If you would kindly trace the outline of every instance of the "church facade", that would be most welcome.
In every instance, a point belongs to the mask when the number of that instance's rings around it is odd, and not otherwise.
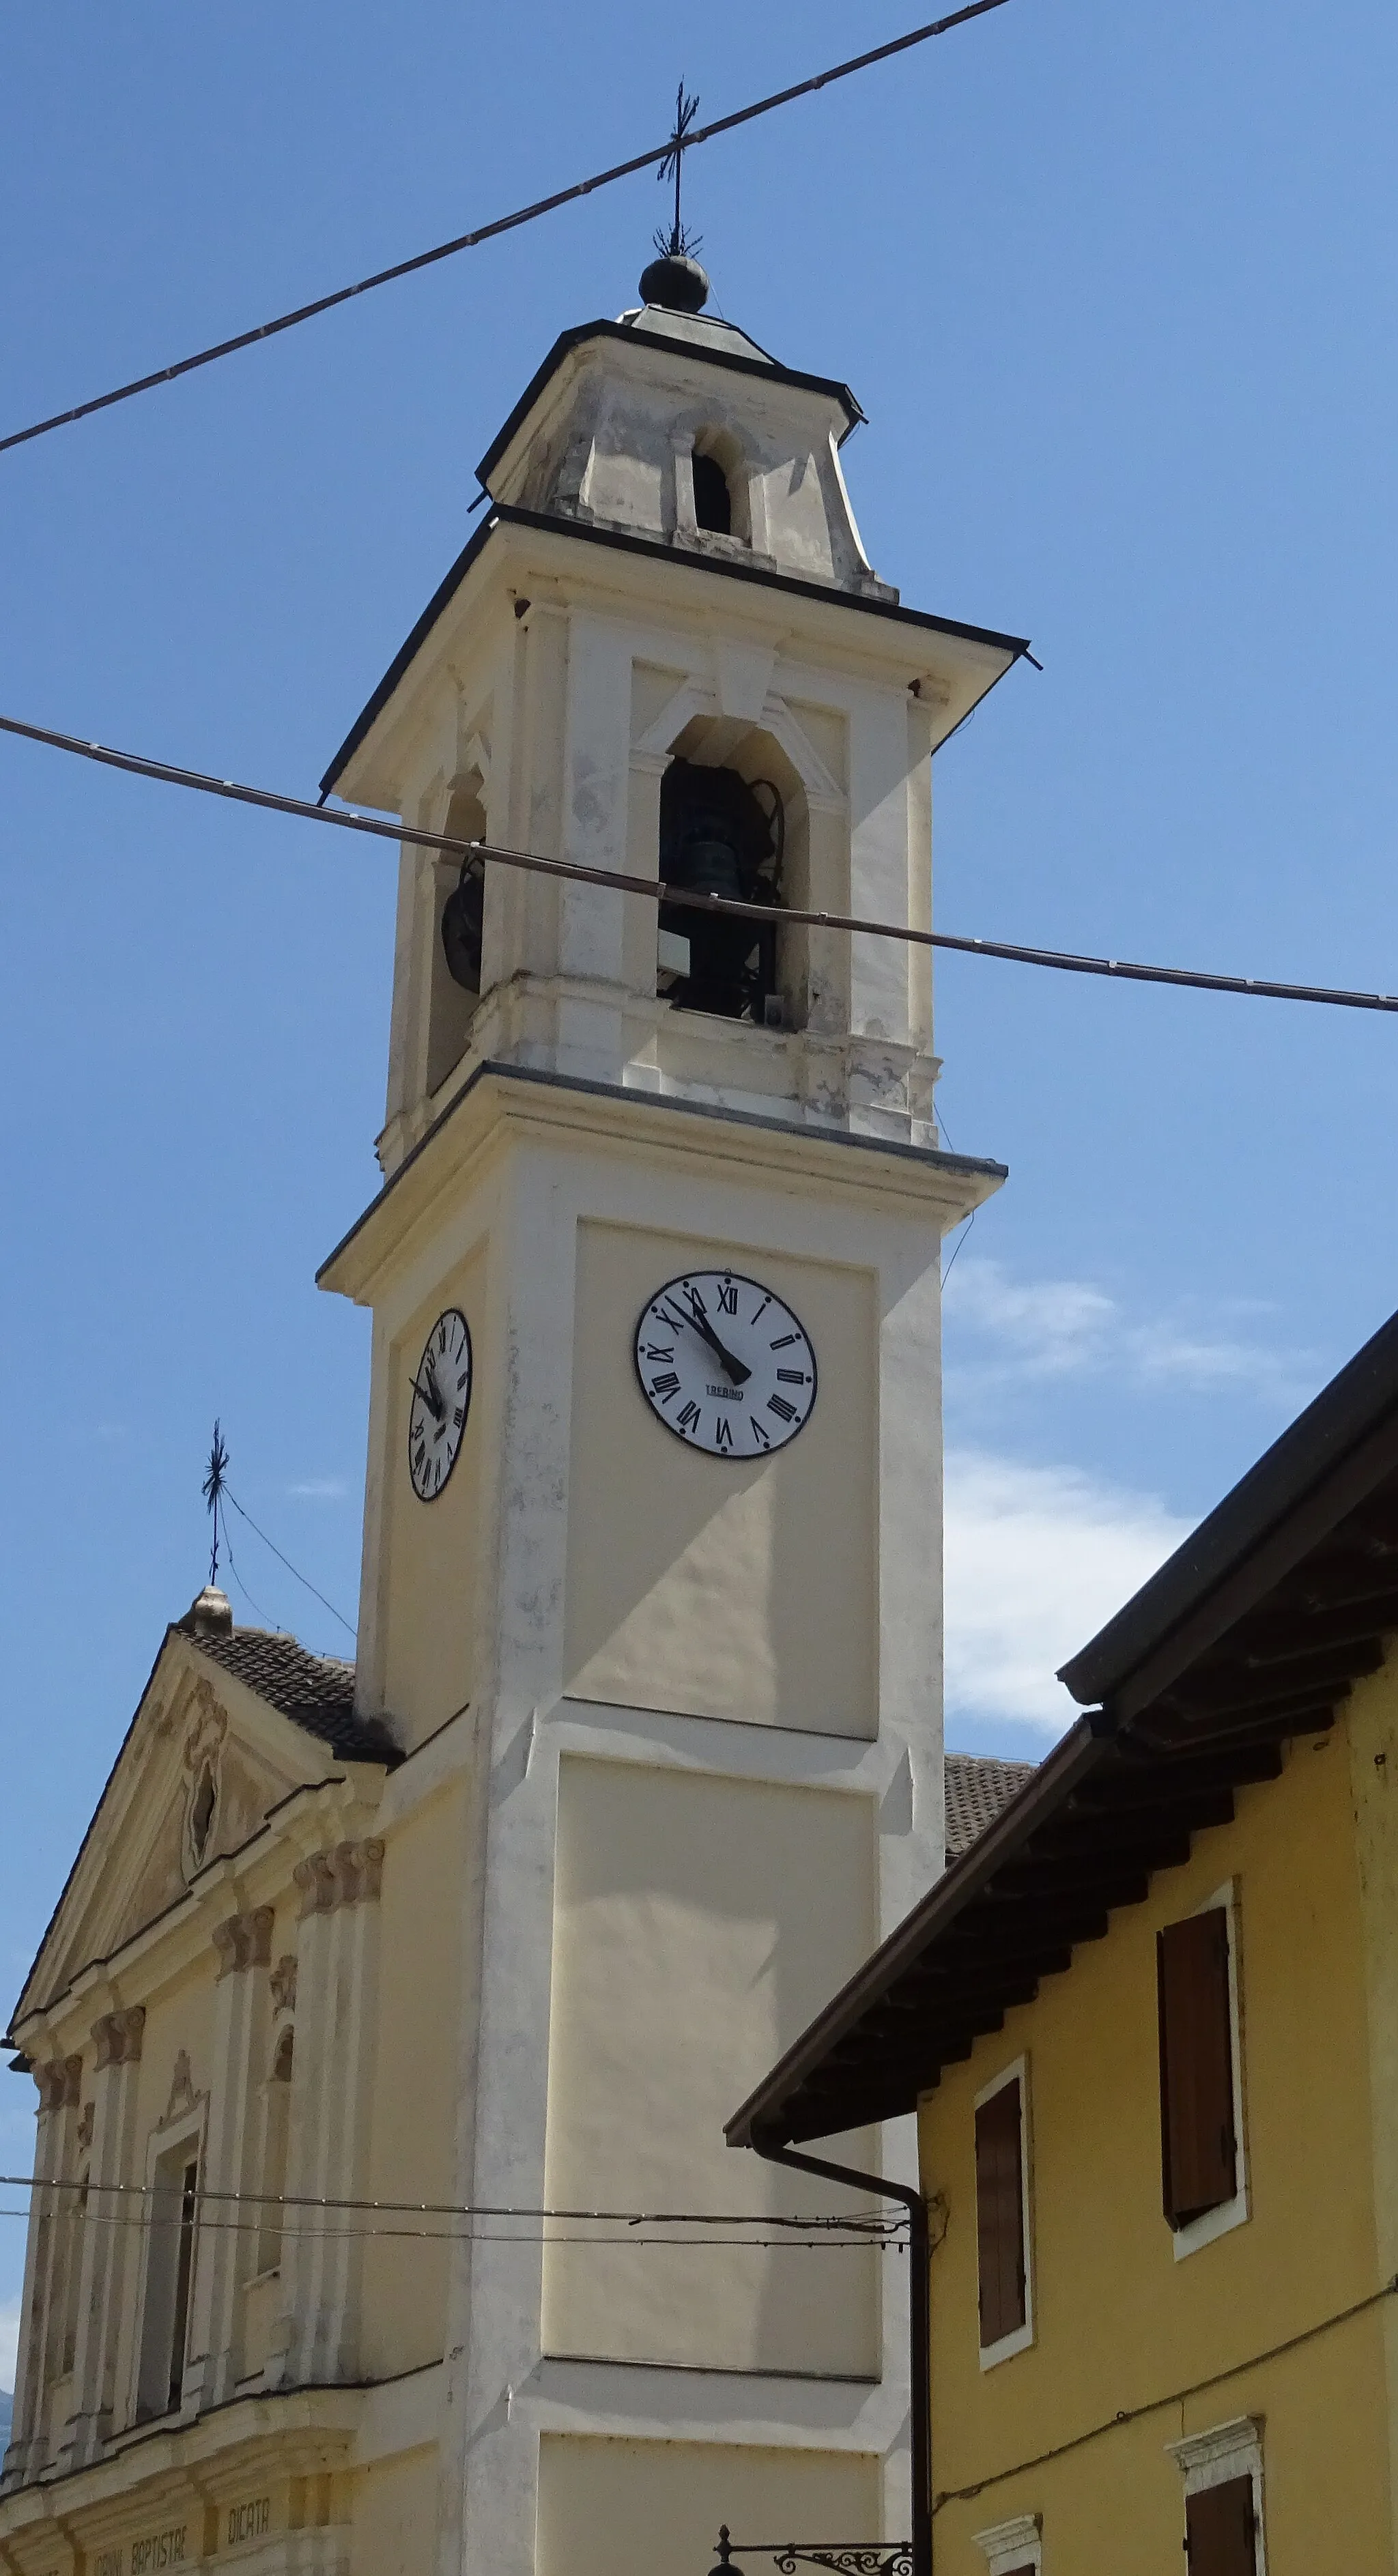
[[[382,1188],[320,1273],[373,1316],[358,1668],[242,1628],[212,1590],[169,1633],[12,2020],[11,2039],[40,2096],[14,2432],[0,2488],[0,2563],[23,2576],[135,2576],[193,2562],[362,2576],[703,2567],[719,2523],[858,2538],[903,2529],[907,2513],[907,2284],[875,2249],[795,2249],[765,2220],[849,2200],[724,2150],[726,2113],[942,1868],[946,1803],[940,1716],[940,1243],[1004,1175],[938,1144],[928,951],[779,916],[822,911],[924,929],[930,920],[930,756],[1018,657],[1019,641],[909,610],[866,561],[840,467],[855,400],[703,314],[703,273],[676,257],[648,270],[637,311],[564,334],[481,462],[485,517],[352,731],[324,787],[404,818],[401,868]],[[566,862],[593,880],[511,868],[491,851]],[[700,908],[710,897],[765,906],[771,921]],[[881,2171],[877,2131],[850,2145],[851,2162]]]

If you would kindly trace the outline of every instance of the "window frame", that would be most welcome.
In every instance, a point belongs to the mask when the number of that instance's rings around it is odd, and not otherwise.
[[[1035,2513],[1019,2515],[973,2535],[973,2542],[985,2558],[988,2576],[1042,2576],[1042,2516]]]
[[[1215,1891],[1178,1920],[1190,1919],[1214,1910],[1224,1911],[1227,1932],[1230,2069],[1235,2147],[1235,2189],[1233,2195],[1176,2230],[1171,2229],[1174,2261],[1182,2261],[1248,2220],[1251,2215],[1244,2090],[1240,1972],[1238,1882],[1232,1876]]]
[[[973,2190],[974,2186],[974,2116],[999,2093],[1015,2082],[1019,2087],[1020,2117],[1020,2216],[1024,2277],[1024,2323],[987,2345],[980,2340],[979,2204],[977,2198],[977,2318],[979,2366],[982,2373],[1032,2347],[1037,2339],[1032,2235],[1032,2193],[1031,2189],[1032,2135],[1029,2083],[1029,2056],[1025,2052],[1004,2066],[975,2095],[972,2107]]]
[[[152,2292],[154,2287],[162,2308],[169,2312],[160,2319],[162,2338],[168,2342],[168,2361],[172,2366],[180,2224],[179,2216],[168,2222],[173,2236],[173,2268],[168,2282],[155,2283],[157,2204],[155,2198],[161,2166],[196,2165],[196,2191],[206,2160],[206,2105],[201,2101],[194,2111],[166,2127],[157,2127],[148,2141],[146,2165],[146,2211],[140,2242],[140,2287],[134,2339],[129,2424],[143,2426],[179,2418],[186,2402],[182,2393],[178,2407],[169,2405],[167,2372],[167,2403],[153,2407],[149,2401],[155,2356],[148,2348],[148,2327],[153,2333]],[[187,2377],[201,2234],[197,2200],[190,2249],[189,2284],[181,2378]]]
[[[1254,2552],[1254,2576],[1268,2576],[1264,2505],[1263,2446],[1264,2416],[1242,2416],[1164,2446],[1183,2474],[1183,2499],[1245,2475],[1251,2478]]]

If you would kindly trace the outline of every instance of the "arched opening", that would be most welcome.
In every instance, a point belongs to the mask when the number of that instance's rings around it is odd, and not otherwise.
[[[779,902],[787,825],[780,789],[767,777],[746,778],[737,768],[707,764],[678,755],[665,772],[660,795],[659,872],[662,883],[693,897],[772,905]],[[703,914],[694,904],[662,904],[659,912],[662,988],[677,1006],[757,1024],[779,1024],[776,923],[752,923],[729,913]]]
[[[697,451],[692,460],[694,498],[696,524],[701,529],[725,535],[732,534],[732,496],[726,474],[716,457]]]
[[[463,1054],[481,989],[484,924],[485,863],[473,856],[463,860],[445,857],[430,863],[434,885],[432,950],[425,1077],[427,1092],[435,1091]],[[445,836],[465,843],[485,840],[486,822],[478,778],[474,774],[454,788],[442,830]]]
[[[747,462],[741,443],[731,431],[707,425],[696,432],[690,457],[695,525],[700,530],[751,542]]]

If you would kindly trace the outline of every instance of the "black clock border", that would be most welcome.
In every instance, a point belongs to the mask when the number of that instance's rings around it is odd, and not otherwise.
[[[469,1322],[463,1310],[454,1306],[440,1311],[429,1330],[410,1384],[410,1396],[407,1432],[407,1459],[411,1491],[419,1503],[429,1506],[441,1498],[449,1484],[462,1448],[474,1391],[474,1348]],[[468,1385],[462,1424],[444,1477],[433,1493],[424,1496],[417,1488],[412,1469],[412,1440],[413,1398],[422,1366],[430,1351],[433,1340],[443,1322],[454,1314],[461,1323],[465,1334],[468,1363]]]
[[[646,1414],[668,1431],[689,1454],[711,1457],[721,1464],[754,1464],[793,1445],[811,1421],[819,1393],[819,1368],[813,1340],[802,1319],[779,1292],[771,1289],[766,1281],[728,1268],[704,1268],[697,1265],[663,1283],[646,1297],[631,1336],[632,1365]],[[755,1288],[781,1307],[799,1330],[811,1357],[812,1391],[806,1414],[796,1428],[787,1432],[768,1452],[743,1455],[702,1447],[657,1409],[646,1388],[639,1355],[639,1336],[646,1315],[653,1306],[684,1281],[704,1277],[731,1279]]]

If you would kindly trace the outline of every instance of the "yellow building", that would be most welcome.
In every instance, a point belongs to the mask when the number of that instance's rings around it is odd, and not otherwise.
[[[473,535],[357,721],[324,786],[403,818],[382,1187],[320,1276],[373,1314],[368,1457],[356,1672],[233,1625],[214,1595],[170,1632],[15,2014],[10,2036],[41,2091],[15,2430],[0,2491],[0,2564],[13,2576],[140,2576],[197,2562],[270,2576],[687,2576],[721,2523],[877,2533],[907,2482],[906,2280],[861,2245],[829,2270],[759,2222],[794,2205],[790,2180],[725,2154],[722,2115],[941,1869],[945,1815],[940,1689],[940,1244],[1005,1176],[938,1143],[928,949],[833,931],[804,913],[930,922],[931,755],[1019,656],[1019,642],[905,607],[864,556],[839,456],[859,409],[841,382],[785,366],[704,306],[703,272],[675,257],[647,270],[640,307],[563,334],[480,464],[486,507]],[[723,2230],[630,2225],[634,2212],[729,2214]],[[708,910],[709,895],[777,910],[768,924]],[[492,849],[581,870],[566,877],[497,864]]]
[[[773,2070],[729,2127],[730,2140],[772,2155],[916,2108],[929,2258],[930,2383],[916,2355],[931,2481],[915,2506],[917,2576],[1138,2576],[1187,2564],[1193,2576],[1394,2569],[1398,2363],[1398,1340],[1395,1316],[1062,1676],[1089,1713]]]

